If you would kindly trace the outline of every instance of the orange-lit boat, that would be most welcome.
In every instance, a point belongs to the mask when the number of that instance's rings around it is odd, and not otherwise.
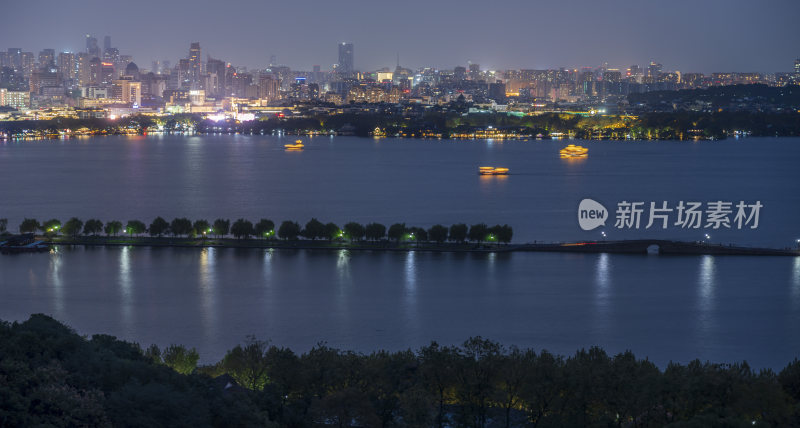
[[[285,144],[284,146],[286,150],[291,151],[298,151],[303,150],[304,146],[304,145],[301,140],[295,140],[297,141],[293,144]]]
[[[479,174],[484,175],[507,175],[509,171],[509,168],[499,167],[479,167]]]
[[[588,148],[581,146],[577,146],[573,144],[569,144],[568,146],[560,150],[560,158],[583,158],[588,157]]]

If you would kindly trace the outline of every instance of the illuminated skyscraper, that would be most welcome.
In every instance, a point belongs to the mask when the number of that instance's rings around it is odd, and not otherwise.
[[[800,73],[800,59],[796,59],[794,63],[794,72],[796,73]]]
[[[354,70],[354,48],[353,43],[340,43],[338,49],[338,58],[339,58],[337,70],[341,73],[346,74],[351,74]]]
[[[55,49],[45,49],[40,51],[38,61],[39,59],[39,67],[46,67],[55,64]]]
[[[203,74],[203,66],[201,56],[200,42],[193,42],[190,46],[190,51],[188,59],[190,68],[189,72],[192,89],[201,89],[201,78]]]

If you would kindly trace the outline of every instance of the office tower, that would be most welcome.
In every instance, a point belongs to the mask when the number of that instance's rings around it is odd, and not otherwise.
[[[20,54],[21,66],[21,70],[23,74],[26,78],[29,78],[35,67],[35,58],[33,52],[23,52]]]
[[[339,58],[337,71],[338,69],[341,74],[351,74],[354,70],[354,47],[353,43],[340,43],[338,49],[338,58]]]
[[[59,71],[62,75],[63,79],[71,81],[77,81],[78,77],[78,70],[79,70],[75,54],[67,52],[59,53],[57,63]]]
[[[794,63],[794,72],[796,73],[800,73],[800,59],[796,59]]]
[[[39,59],[38,57],[40,67],[47,67],[55,64],[55,49],[43,49],[39,54]]]
[[[111,37],[107,35],[104,38],[103,48],[104,52],[109,50],[112,46],[111,45]]]
[[[457,81],[462,81],[466,79],[466,68],[462,66],[458,66],[454,68],[454,80]]]
[[[18,72],[22,70],[22,63],[21,56],[22,52],[20,48],[8,48],[7,53],[7,58],[8,66]]]
[[[97,39],[87,33],[86,38],[86,52],[95,57],[101,57],[101,53],[98,44]]]
[[[206,67],[207,76],[211,76],[212,77],[207,77],[205,89],[207,95],[215,97],[224,95],[226,84],[226,65],[224,61],[209,57],[207,60]]]
[[[123,103],[135,105],[137,106],[141,104],[141,82],[133,81],[128,75],[123,78],[113,81],[112,94],[114,99]]]
[[[658,79],[661,73],[663,68],[662,64],[651,62],[648,68],[648,78],[653,79],[653,80]]]
[[[203,69],[201,55],[201,50],[199,42],[191,42],[190,49],[188,60],[189,60],[189,76],[191,87],[191,89],[201,89],[201,77],[203,74]]]

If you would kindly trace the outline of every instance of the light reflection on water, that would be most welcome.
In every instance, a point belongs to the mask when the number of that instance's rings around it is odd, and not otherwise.
[[[214,337],[217,333],[218,320],[217,313],[218,312],[217,297],[216,259],[217,249],[212,247],[201,249],[199,264],[199,286],[200,290],[203,326],[210,336]]]
[[[794,308],[796,309],[800,308],[800,257],[795,257],[794,260],[792,274],[792,299]]]
[[[795,325],[800,316],[800,259],[707,256],[699,257],[651,257],[605,254],[590,255],[533,253],[459,254],[408,252],[261,250],[209,248],[200,250],[127,247],[91,248],[77,247],[47,255],[0,257],[0,319],[21,320],[38,311],[54,315],[83,334],[104,333],[145,344],[181,343],[199,348],[203,362],[214,363],[249,334],[303,352],[322,340],[335,347],[367,352],[378,349],[398,350],[428,345],[432,339],[443,344],[457,344],[471,336],[480,335],[502,343],[569,354],[582,347],[598,345],[613,353],[629,349],[660,364],[697,358],[723,362],[747,360],[756,367],[780,368],[800,353]],[[755,341],[741,341],[743,328]]]
[[[598,325],[601,331],[607,327],[610,309],[611,275],[612,271],[610,255],[606,253],[597,255],[595,279],[595,308],[597,316]]]
[[[60,255],[61,254],[53,253],[50,258],[49,273],[49,279],[53,288],[53,306],[56,317],[61,317],[65,314],[64,299],[64,285],[62,279],[61,266],[62,268],[62,259]]]
[[[716,287],[716,269],[714,256],[708,255],[700,256],[700,263],[698,279],[698,314],[700,342],[706,342],[713,339],[715,299]]]
[[[126,329],[130,329],[133,323],[134,309],[134,304],[133,300],[134,288],[131,267],[131,249],[128,245],[121,249],[119,256],[119,293],[121,304],[121,312]]]

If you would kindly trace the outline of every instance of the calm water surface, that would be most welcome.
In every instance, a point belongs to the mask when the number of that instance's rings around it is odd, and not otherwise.
[[[53,254],[0,256],[0,319],[19,320],[36,311],[51,314],[85,334],[103,332],[145,344],[181,343],[197,347],[205,362],[213,362],[250,333],[302,352],[322,340],[333,346],[362,351],[414,348],[431,342],[458,343],[476,334],[505,343],[569,354],[581,347],[600,345],[612,352],[630,349],[661,364],[698,358],[719,361],[747,360],[757,367],[781,367],[800,354],[800,259],[759,257],[686,257],[547,254],[486,255],[410,253],[59,247]],[[584,232],[577,227],[576,206],[586,196],[614,205],[619,201],[760,200],[764,205],[758,230],[709,231],[714,241],[786,247],[799,237],[800,186],[795,178],[800,151],[799,139],[752,139],[715,142],[578,142],[591,148],[588,160],[567,163],[556,156],[566,142],[546,141],[515,142],[388,140],[313,138],[302,153],[285,153],[286,138],[233,136],[188,137],[158,136],[0,143],[0,213],[14,228],[25,216],[150,220],[154,217],[292,219],[304,222],[313,216],[325,221],[398,222],[422,226],[460,222],[508,223],[514,227],[516,241],[597,239],[600,231]],[[629,231],[605,228],[610,238],[649,237],[700,239],[705,230]],[[480,165],[508,166],[513,174],[507,177],[479,177],[475,172]]]

